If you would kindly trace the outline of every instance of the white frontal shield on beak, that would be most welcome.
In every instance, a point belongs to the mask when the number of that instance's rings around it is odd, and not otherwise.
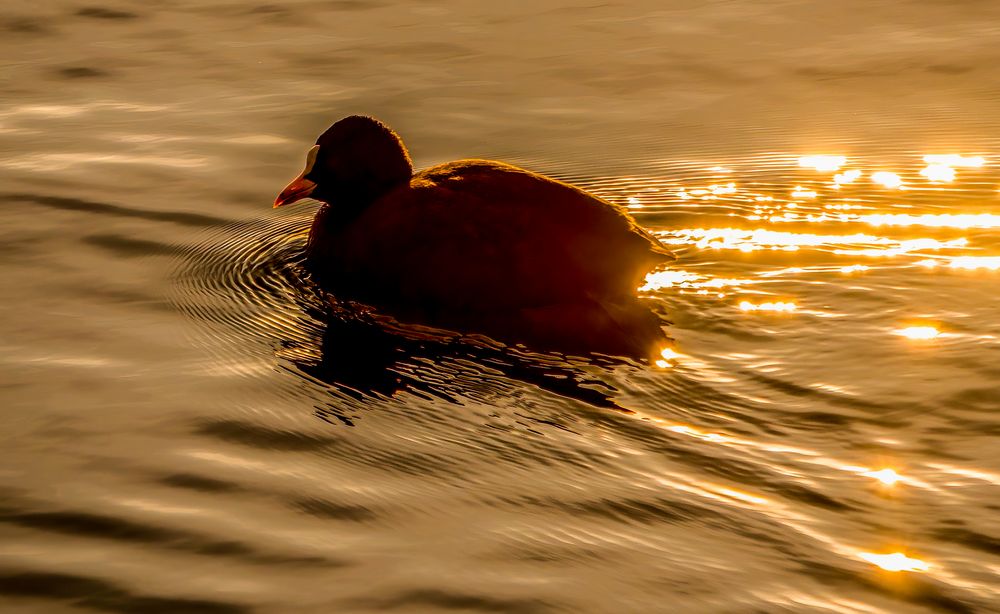
[[[308,151],[305,167],[303,171],[283,189],[274,202],[275,208],[290,204],[307,197],[315,190],[317,184],[310,180],[304,177],[311,172],[315,164],[320,149],[319,145],[315,145]]]

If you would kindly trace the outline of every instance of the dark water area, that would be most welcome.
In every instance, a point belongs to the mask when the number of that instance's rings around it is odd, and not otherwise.
[[[81,3],[54,1],[0,6],[0,362],[0,459],[0,610],[15,612],[835,612],[839,613],[1000,612],[1000,96],[1000,4],[984,0],[815,3],[796,0],[481,3],[373,1]],[[418,169],[463,156],[500,159],[569,181],[623,206],[678,254],[678,261],[651,274],[640,292],[677,342],[660,363],[540,353],[479,338],[435,337],[365,315],[333,314],[302,268],[302,250],[315,203],[269,208],[317,135],[334,120],[353,113],[375,114],[404,136]]]

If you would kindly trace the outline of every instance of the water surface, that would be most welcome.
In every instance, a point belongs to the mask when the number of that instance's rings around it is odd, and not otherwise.
[[[214,612],[1000,612],[1000,340],[1000,147],[996,106],[1000,6],[990,2],[845,2],[763,1],[580,3],[293,1],[271,4],[177,0],[166,3],[15,3],[0,15],[6,81],[0,81],[0,233],[3,461],[0,467],[0,600],[11,612]],[[679,254],[675,265],[652,273],[641,291],[677,343],[660,364],[543,354],[477,340],[420,338],[349,318],[333,318],[299,266],[313,205],[268,209],[318,133],[336,118],[358,112],[377,115],[404,135],[418,168],[460,157],[498,158],[570,181],[624,206]]]

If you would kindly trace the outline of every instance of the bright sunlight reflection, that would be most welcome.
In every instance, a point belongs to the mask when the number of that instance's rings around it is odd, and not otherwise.
[[[803,156],[798,159],[798,166],[805,168],[812,168],[818,171],[825,172],[831,172],[837,170],[846,163],[846,157],[834,155],[811,155],[809,156]]]
[[[1000,257],[991,257],[960,256],[962,257],[954,257],[948,265],[952,268],[963,269],[967,270],[986,269],[996,270],[1000,268]]]
[[[890,468],[865,472],[861,475],[874,478],[886,486],[894,486],[902,477],[894,470]]]
[[[880,257],[901,255],[917,251],[965,247],[969,241],[964,238],[943,241],[931,238],[897,239],[860,233],[849,235],[820,235],[805,233],[782,232],[760,228],[752,230],[733,228],[723,228],[695,229],[690,228],[657,232],[666,244],[692,244],[701,249],[736,249],[743,252],[751,252],[764,249],[788,251],[797,251],[800,247],[857,246],[858,249],[837,248],[833,250],[836,254]]]
[[[866,271],[870,268],[865,265],[856,264],[858,265],[852,265],[841,267],[841,272],[845,274],[849,274],[853,273]]]
[[[835,187],[839,188],[840,185],[852,183],[862,176],[862,171],[858,170],[849,170],[836,174],[833,179]]]
[[[995,228],[1000,227],[1000,215],[983,213],[979,214],[879,214],[852,216],[846,221],[857,221],[877,226],[881,225],[900,226],[922,226],[944,228]]]
[[[872,174],[871,179],[873,182],[891,189],[902,189],[904,188],[902,180],[898,174],[885,171],[880,171]]]
[[[808,190],[799,186],[795,186],[791,193],[791,197],[795,199],[808,199],[815,198],[818,194],[812,190]]]
[[[954,181],[956,174],[955,169],[947,165],[937,164],[931,164],[920,170],[920,174],[932,182],[939,183],[946,183]]]
[[[687,289],[708,289],[717,290],[728,287],[753,283],[749,280],[707,277],[686,271],[668,269],[647,274],[644,285],[637,290],[641,292],[650,292],[665,288],[677,287]],[[702,292],[698,292],[706,294],[709,292]]]
[[[740,310],[747,312],[763,311],[776,312],[792,312],[798,308],[794,303],[788,302],[767,302],[759,304],[755,304],[748,301],[742,301],[739,305]]]
[[[914,340],[928,340],[933,339],[939,336],[940,332],[938,329],[932,326],[912,326],[895,331],[895,334]]]
[[[923,161],[930,165],[939,165],[953,167],[964,167],[977,168],[982,167],[985,163],[985,159],[981,156],[972,156],[968,157],[957,154],[933,154],[923,156]]]
[[[877,566],[885,570],[894,572],[907,571],[918,571],[923,572],[928,570],[931,566],[924,561],[917,559],[908,557],[904,554],[899,552],[888,554],[880,554],[864,552],[859,552],[858,556],[864,560]]]
[[[663,349],[660,354],[662,358],[655,361],[655,365],[659,368],[663,369],[670,368],[676,365],[678,359],[683,355],[668,347]]]
[[[645,284],[638,289],[642,292],[647,292],[691,283],[699,279],[699,275],[686,271],[670,269],[666,270],[648,273],[645,278]]]

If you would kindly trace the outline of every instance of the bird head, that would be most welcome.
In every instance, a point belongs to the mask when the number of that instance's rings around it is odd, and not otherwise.
[[[367,205],[397,186],[408,183],[413,171],[409,155],[399,136],[386,125],[373,118],[365,116],[350,116],[336,122],[321,135],[307,154],[305,167],[301,173],[285,187],[273,203],[275,207],[287,205],[308,197],[337,206],[354,207]]]

